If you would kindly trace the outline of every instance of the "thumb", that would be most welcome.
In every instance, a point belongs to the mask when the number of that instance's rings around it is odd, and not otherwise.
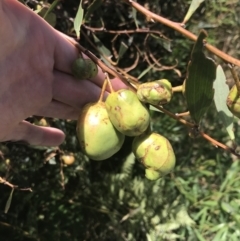
[[[48,127],[35,126],[26,121],[21,121],[14,129],[5,139],[4,141],[22,141],[26,142],[31,145],[46,146],[57,146],[61,144],[64,140],[65,138],[65,134],[60,130],[56,128]]]

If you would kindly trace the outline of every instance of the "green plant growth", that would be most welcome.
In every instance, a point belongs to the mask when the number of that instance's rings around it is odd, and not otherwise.
[[[29,121],[38,125],[51,125],[66,131],[66,140],[61,146],[52,148],[26,146],[15,143],[0,143],[0,150],[0,234],[1,240],[30,240],[153,241],[164,240],[209,241],[240,240],[239,190],[240,180],[238,174],[240,170],[238,146],[239,130],[239,99],[240,87],[237,68],[240,64],[238,47],[240,6],[239,1],[137,1],[94,1],[22,1],[57,29],[74,38],[73,43],[79,51],[79,58],[72,65],[73,74],[77,80],[94,78],[100,68],[108,76],[120,78],[130,89],[113,90],[109,78],[105,82],[98,102],[86,105],[79,114],[79,121],[59,120],[41,117],[30,117]],[[106,99],[102,98],[107,85],[110,93]],[[83,59],[82,52],[87,56],[89,60]]]

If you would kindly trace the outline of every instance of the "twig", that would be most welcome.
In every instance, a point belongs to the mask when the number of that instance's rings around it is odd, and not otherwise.
[[[139,4],[138,3],[131,0],[122,0],[133,7],[148,17],[149,17],[155,21],[159,22],[173,29],[182,34],[188,38],[195,41],[197,40],[197,36],[185,29],[184,29],[180,23],[174,22],[158,15],[148,10],[144,7]],[[237,59],[225,53],[213,46],[207,43],[206,46],[207,49],[214,54],[225,61],[234,65],[240,66],[240,60]]]
[[[140,29],[123,30],[108,30],[104,28],[94,28],[87,26],[83,24],[83,27],[87,29],[92,31],[93,32],[104,32],[114,34],[125,34],[142,33],[148,33],[148,34],[150,33],[159,35],[160,37],[166,40],[169,40],[170,42],[169,38],[168,38],[161,33],[160,31],[156,30],[152,30],[148,28]]]
[[[1,222],[0,220],[0,225],[5,228],[8,228],[12,230],[16,231],[20,233],[24,236],[29,239],[30,237],[32,241],[32,239],[33,239],[37,241],[38,240],[37,238],[33,236],[29,233],[28,232],[21,229],[22,228],[17,227],[5,222]]]
[[[65,190],[65,178],[63,170],[63,162],[60,158],[60,174],[59,172],[61,179],[60,184],[63,190]]]
[[[224,144],[219,142],[206,134],[207,133],[201,132],[199,130],[199,135],[200,135],[207,140],[213,144],[214,146],[219,147],[229,152],[238,157],[240,157],[240,154],[236,153],[236,152],[233,148],[229,147],[228,146]]]
[[[117,77],[118,78],[131,89],[134,90],[136,89],[131,85],[130,84],[128,80],[120,74],[115,71],[106,65],[99,59],[89,51],[79,44],[75,42],[75,46],[79,49],[78,50],[82,52],[95,62],[103,71],[107,72],[113,76]]]
[[[1,177],[0,178],[0,184],[3,184],[8,186],[12,188],[12,189],[16,189],[22,191],[28,191],[32,192],[32,189],[30,188],[20,188],[16,185],[14,185],[7,181]]]

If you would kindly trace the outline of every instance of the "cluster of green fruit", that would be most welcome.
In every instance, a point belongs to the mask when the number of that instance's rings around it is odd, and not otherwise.
[[[132,146],[132,150],[136,158],[144,165],[146,177],[151,180],[155,180],[171,172],[175,165],[175,154],[169,141],[161,135],[150,130],[150,118],[149,111],[143,102],[155,105],[160,105],[170,102],[172,95],[172,87],[170,82],[164,79],[139,85],[136,93],[128,89],[122,89],[115,92],[112,88],[110,82],[107,78],[102,88],[102,92],[98,102],[87,104],[83,109],[79,117],[77,124],[77,135],[82,151],[90,158],[94,160],[103,160],[110,157],[120,150],[124,142],[125,136],[130,136],[134,137]],[[102,97],[108,83],[110,86],[111,92],[104,102]]]

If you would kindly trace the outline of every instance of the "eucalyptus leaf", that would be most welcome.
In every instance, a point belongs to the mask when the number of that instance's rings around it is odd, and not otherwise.
[[[5,206],[4,213],[7,213],[11,205],[13,193],[14,192],[14,188],[12,188],[11,192],[7,201],[6,205]]]
[[[146,74],[154,67],[153,65],[149,65],[145,70],[141,72],[141,74],[136,78],[139,80]]]
[[[192,15],[200,5],[201,3],[205,1],[206,0],[192,0],[192,1],[188,10],[187,14],[186,14],[184,19],[183,22],[184,23],[185,23],[189,20]]]
[[[58,4],[59,0],[55,0],[50,6],[44,15],[43,18],[46,19],[49,13],[52,13],[52,11],[56,6]]]
[[[80,37],[80,29],[82,24],[84,11],[83,12],[82,4],[82,0],[80,0],[80,2],[76,16],[74,20],[74,29],[76,33],[78,40]]]
[[[94,41],[97,47],[100,52],[101,56],[102,54],[106,57],[110,57],[112,55],[110,50],[103,45],[103,44],[98,37],[94,34],[93,35]]]
[[[137,15],[137,10],[136,9],[132,7],[132,14],[137,30],[139,28],[138,24]]]
[[[213,100],[214,95],[213,84],[216,77],[216,66],[215,62],[211,59],[206,57],[203,51],[204,45],[204,40],[207,36],[207,33],[203,30],[201,30],[197,40],[193,48],[191,56],[191,60],[188,65],[186,82],[185,93],[188,109],[192,118],[196,124],[200,124],[199,123],[202,117],[207,111]]]
[[[234,141],[235,137],[233,130],[233,115],[229,110],[226,104],[227,97],[229,92],[229,88],[227,84],[226,83],[226,78],[223,70],[221,66],[219,65],[218,64],[217,70],[217,74],[216,79],[214,82],[214,89],[215,91],[214,96],[214,100],[217,111],[219,115],[219,117],[222,121],[232,141],[233,139]]]
[[[94,11],[98,9],[101,5],[103,1],[104,0],[94,0],[88,7],[86,11],[86,14],[85,14],[83,22],[85,22]]]
[[[164,113],[162,111],[151,105],[150,105],[149,109],[152,111],[153,111]]]
[[[172,52],[171,45],[171,44],[170,40],[163,38],[153,34],[149,35],[152,37],[153,37],[157,44],[158,44],[168,51],[171,52]]]
[[[121,59],[128,49],[128,45],[126,44],[122,41],[121,42],[120,47],[118,53],[118,61]]]
[[[49,9],[48,9],[44,7],[44,8],[41,9],[37,11],[38,15],[45,19],[45,21],[49,23],[50,25],[54,27],[56,24],[56,22],[57,18],[55,13],[51,12],[49,12]]]

